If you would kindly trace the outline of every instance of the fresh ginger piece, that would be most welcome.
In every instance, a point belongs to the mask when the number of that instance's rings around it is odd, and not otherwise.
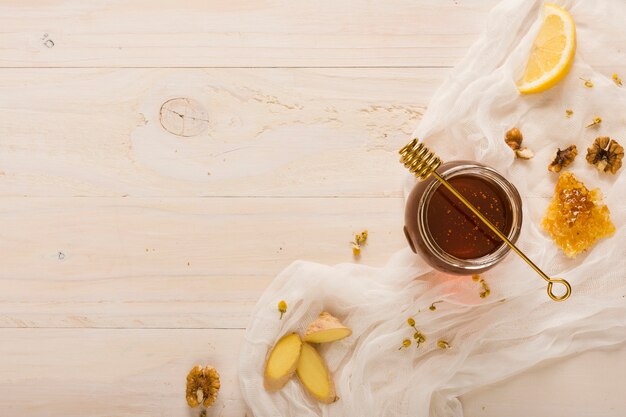
[[[338,398],[336,395],[333,381],[330,373],[324,360],[313,346],[307,343],[303,343],[302,349],[298,363],[296,372],[303,385],[309,393],[319,401],[325,403],[334,403]]]
[[[296,333],[291,333],[281,337],[270,352],[266,362],[264,376],[264,387],[269,392],[273,392],[281,389],[288,381],[296,370],[301,352],[302,348],[302,342],[300,336]]]
[[[316,320],[309,325],[304,336],[303,341],[313,343],[324,343],[339,340],[349,336],[352,334],[352,330],[344,325],[336,318],[327,312],[322,312]]]

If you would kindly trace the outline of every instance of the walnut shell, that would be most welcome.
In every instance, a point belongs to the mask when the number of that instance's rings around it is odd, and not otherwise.
[[[219,374],[216,369],[208,366],[204,368],[198,365],[191,369],[187,377],[186,398],[187,402],[190,407],[196,407],[201,404],[205,407],[210,407],[217,399],[218,392],[221,386]]]
[[[624,148],[614,140],[608,137],[597,137],[592,146],[587,149],[586,160],[591,164],[596,166],[598,170],[605,172],[610,172],[614,174],[621,168],[624,155]]]

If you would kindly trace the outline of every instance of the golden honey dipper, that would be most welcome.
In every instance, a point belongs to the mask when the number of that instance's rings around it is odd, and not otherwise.
[[[421,181],[432,175],[456,197],[492,231],[529,265],[548,283],[547,290],[549,297],[555,301],[565,301],[571,294],[571,286],[568,281],[560,278],[550,278],[537,266],[496,227],[448,182],[435,171],[442,163],[441,159],[432,152],[415,138],[400,150],[401,157],[400,162]],[[565,288],[565,293],[559,297],[552,292],[554,283],[562,284]]]

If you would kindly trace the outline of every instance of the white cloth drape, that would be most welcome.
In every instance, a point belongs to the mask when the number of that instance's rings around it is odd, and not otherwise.
[[[457,397],[473,389],[510,376],[545,360],[626,341],[626,167],[615,175],[600,173],[585,161],[586,149],[597,136],[610,136],[626,146],[626,87],[619,87],[610,79],[613,72],[626,68],[626,4],[625,0],[582,1],[556,1],[571,12],[577,25],[578,47],[574,64],[567,78],[548,92],[521,97],[514,86],[525,65],[530,46],[540,24],[541,1],[505,0],[490,13],[484,32],[434,96],[415,134],[446,160],[473,159],[495,168],[517,186],[523,200],[524,220],[519,246],[551,276],[567,277],[574,289],[570,300],[557,304],[547,297],[544,282],[513,254],[483,276],[491,288],[491,296],[481,300],[477,283],[466,277],[451,277],[432,270],[408,249],[396,254],[383,269],[343,263],[334,267],[298,261],[282,272],[266,290],[254,310],[240,354],[239,377],[243,397],[255,417],[291,416],[384,417],[463,416]],[[573,260],[566,258],[538,226],[554,190],[557,175],[546,171],[556,149],[576,144],[580,153],[569,169],[590,188],[601,188],[617,229],[613,237],[600,241],[594,248]],[[263,364],[269,347],[286,331],[300,331],[323,310],[331,311],[353,329],[353,336],[320,348],[334,376],[340,401],[324,406],[310,399],[295,378],[280,391],[269,395],[262,387]],[[515,126],[523,132],[525,145],[536,153],[530,161],[515,160],[503,139],[505,131]],[[414,317],[421,332],[428,336],[425,346],[398,351],[402,340],[413,335],[405,320]],[[276,305],[282,298],[290,304],[287,316],[278,322]],[[584,128],[597,115],[604,120],[598,128]],[[437,349],[436,340],[447,340],[453,349]],[[593,80],[594,88],[585,88],[579,77]],[[440,300],[435,312],[428,309],[432,302]],[[566,108],[574,111],[572,118],[565,118]],[[414,182],[407,179],[407,190]]]

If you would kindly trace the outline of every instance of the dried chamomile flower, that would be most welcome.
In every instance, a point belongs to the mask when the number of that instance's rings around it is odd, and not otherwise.
[[[586,160],[591,164],[596,166],[598,170],[605,172],[610,172],[614,175],[619,170],[622,165],[622,160],[624,156],[624,148],[614,140],[607,137],[598,137],[590,148],[587,149]]]
[[[593,88],[594,85],[592,81],[581,77],[579,77],[580,79],[584,81],[584,83],[585,87],[589,88]]]
[[[401,350],[401,349],[410,347],[412,343],[410,339],[404,339],[402,343],[402,346],[397,350]]]
[[[574,112],[570,109],[566,109],[565,112],[567,118],[571,118]]]
[[[419,331],[416,331],[413,336],[413,339],[414,337],[416,343],[416,347],[419,348],[420,345],[426,341],[426,337]]]
[[[216,369],[208,366],[204,368],[199,365],[193,367],[187,376],[186,397],[187,402],[190,407],[195,407],[201,404],[205,407],[210,407],[216,400],[221,385],[219,375]]]
[[[438,340],[437,345],[439,349],[450,349],[451,347],[449,343],[447,341],[443,340]]]
[[[278,319],[282,320],[284,314],[286,313],[287,309],[287,304],[284,300],[280,300],[277,306],[278,310],[280,313],[280,318]]]
[[[574,160],[578,153],[576,145],[570,145],[570,146],[562,150],[559,148],[557,149],[555,158],[548,167],[548,170],[554,172],[560,172],[562,168],[567,166]]]
[[[365,230],[363,232],[355,234],[354,240],[355,241],[351,242],[353,255],[356,257],[359,257],[361,253],[361,247],[367,244],[368,232],[369,231]]]
[[[472,280],[479,283],[481,287],[479,294],[480,298],[485,298],[490,295],[490,289],[488,285],[484,279],[477,274],[473,274],[475,275],[472,275]]]
[[[534,155],[532,151],[525,147],[521,146],[523,139],[521,132],[517,128],[513,128],[506,132],[505,137],[505,142],[515,153],[516,157],[523,159],[531,159]]]
[[[414,329],[416,333],[415,334],[419,333],[418,329],[416,327],[416,323],[414,319],[412,318],[408,318],[407,320],[407,324]]]
[[[586,126],[588,128],[595,126],[597,126],[601,124],[602,122],[602,118],[599,117],[595,117],[591,123]]]
[[[490,289],[487,283],[483,280],[481,282],[481,290],[479,293],[480,298],[485,298],[490,295]]]
[[[614,81],[616,85],[621,86],[622,86],[622,81],[620,77],[619,77],[617,73],[614,73],[612,76],[612,80]]]
[[[360,245],[365,245],[368,237],[368,232],[366,229],[359,234],[355,234],[355,242]]]
[[[436,304],[444,302],[442,301],[437,301],[433,302],[429,307],[430,312],[431,311],[434,311],[438,308],[434,305]]]
[[[475,274],[473,275],[472,276],[472,281],[477,282],[479,283],[480,287],[479,294],[480,298],[485,298],[490,295],[491,292],[489,287],[487,283],[480,275],[476,274]]]

